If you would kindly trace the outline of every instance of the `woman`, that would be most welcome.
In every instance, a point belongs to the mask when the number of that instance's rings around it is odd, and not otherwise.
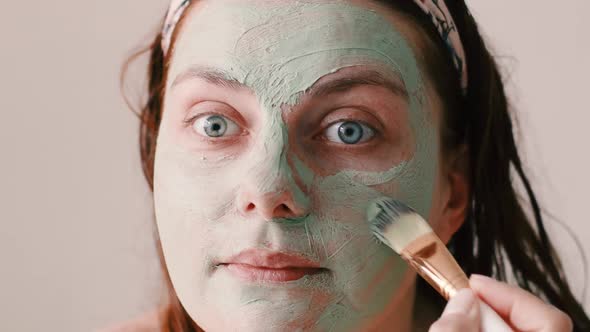
[[[572,295],[544,229],[540,211],[518,156],[501,77],[463,1],[334,1],[204,0],[172,2],[164,27],[151,46],[149,99],[141,109],[141,149],[144,173],[153,191],[164,274],[169,290],[168,301],[154,318],[145,318],[142,323],[158,325],[163,331],[287,331],[310,330],[440,331],[477,330],[479,319],[473,291],[462,291],[447,304],[408,269],[398,256],[371,236],[364,212],[371,200],[384,194],[405,202],[427,217],[433,229],[449,247],[467,274],[481,274],[504,280],[513,275],[521,289],[476,275],[471,281],[475,293],[505,318],[518,331],[548,331],[587,330],[590,326],[587,314]],[[527,191],[531,207],[523,206],[517,198],[509,171],[513,168]],[[524,211],[532,209],[536,233]]]

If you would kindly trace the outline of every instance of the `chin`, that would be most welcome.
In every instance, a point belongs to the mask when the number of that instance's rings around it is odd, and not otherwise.
[[[189,311],[195,322],[207,332],[228,331],[326,331],[330,330],[335,312],[334,307],[333,297],[323,292],[315,292],[308,290],[288,291],[277,289],[267,289],[256,287],[245,292],[237,292],[225,297],[211,298],[207,301],[210,305],[204,303],[193,312]]]
[[[278,309],[276,306],[269,306],[261,304],[250,304],[245,308],[230,313],[228,312],[226,316],[215,319],[210,319],[215,316],[210,316],[203,319],[195,319],[198,325],[208,332],[243,331],[255,332],[294,331],[324,331],[329,329],[319,327],[318,324],[322,314],[312,310],[297,310],[298,305],[294,304],[295,310],[288,310],[288,303],[282,303]]]

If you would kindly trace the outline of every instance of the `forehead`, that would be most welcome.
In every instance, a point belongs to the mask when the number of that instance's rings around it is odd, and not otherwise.
[[[267,95],[281,98],[283,102],[292,103],[297,93],[305,90],[321,77],[345,67],[367,65],[386,69],[396,74],[410,94],[419,89],[419,74],[414,55],[405,38],[397,29],[392,15],[385,17],[387,12],[343,1],[267,1],[208,0],[195,2],[179,30],[169,72],[169,84],[183,71],[195,65],[221,69],[235,79],[257,91],[265,91]]]

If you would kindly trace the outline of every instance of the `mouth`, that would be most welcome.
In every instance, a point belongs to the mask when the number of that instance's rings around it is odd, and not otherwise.
[[[218,264],[217,267],[227,269],[231,274],[239,279],[249,282],[260,282],[275,283],[293,281],[297,280],[309,275],[315,275],[329,272],[329,270],[322,267],[319,263],[296,254],[277,252],[255,249],[251,249],[245,251]]]

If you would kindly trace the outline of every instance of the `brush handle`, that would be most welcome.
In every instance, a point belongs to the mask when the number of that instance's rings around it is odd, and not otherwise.
[[[508,324],[490,307],[484,302],[482,300],[478,300],[479,304],[480,314],[480,332],[513,332],[512,328]]]
[[[454,258],[450,253],[442,241],[432,232],[423,235],[415,239],[401,251],[400,255],[414,270],[440,293],[444,298],[448,300],[457,293],[460,289],[469,288],[469,280]],[[513,331],[505,321],[491,308],[484,301],[478,300],[480,308],[480,320],[481,324],[480,329],[483,332],[511,332]]]

